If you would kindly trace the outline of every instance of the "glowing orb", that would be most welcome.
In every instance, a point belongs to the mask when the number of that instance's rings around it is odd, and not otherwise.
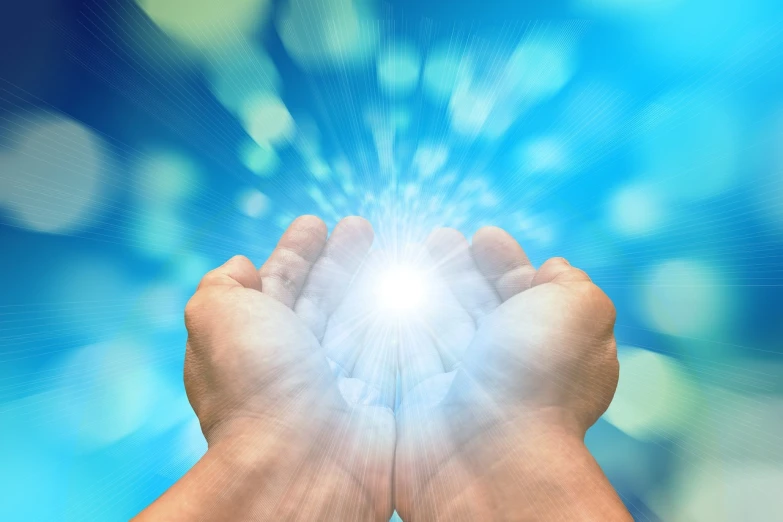
[[[385,310],[399,314],[407,314],[421,309],[425,303],[427,292],[427,283],[423,272],[412,267],[406,266],[396,266],[390,268],[380,275],[376,289],[376,295],[379,306]]]

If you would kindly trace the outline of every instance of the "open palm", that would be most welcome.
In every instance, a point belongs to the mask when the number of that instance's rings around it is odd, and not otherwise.
[[[395,468],[395,507],[406,522],[441,520],[539,520],[542,513],[508,512],[508,505],[519,505],[519,496],[532,497],[557,485],[534,483],[524,475],[534,475],[543,460],[538,454],[555,437],[579,440],[607,407],[615,389],[618,373],[613,333],[614,309],[610,300],[583,273],[556,257],[535,270],[518,244],[500,228],[485,228],[475,235],[472,246],[456,229],[440,229],[431,235],[426,246],[435,271],[451,292],[442,297],[437,318],[429,322],[416,344],[401,342],[398,349],[403,398],[397,413],[397,444]],[[559,449],[545,465],[557,465],[557,459],[567,458],[567,452]]]
[[[335,378],[321,345],[333,311],[337,308],[374,238],[368,221],[349,217],[338,224],[327,243],[327,228],[321,220],[307,215],[293,222],[266,263],[258,271],[247,258],[237,257],[206,276],[185,310],[189,336],[185,372],[187,393],[211,447],[223,440],[255,439],[247,446],[276,457],[278,464],[265,474],[263,487],[273,501],[253,508],[252,518],[267,520],[388,520],[392,511],[391,483],[395,427],[392,409],[344,399],[339,389],[351,390],[352,382]]]

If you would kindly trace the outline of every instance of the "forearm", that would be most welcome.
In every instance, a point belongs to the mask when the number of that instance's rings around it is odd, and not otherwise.
[[[607,522],[632,520],[617,494],[586,447],[581,437],[560,429],[547,427],[543,428],[526,429],[515,438],[516,449],[498,463],[492,473],[499,495],[497,499],[502,514],[500,519],[539,520],[570,520]]]
[[[365,502],[364,495],[356,492],[356,483],[338,466],[332,465],[328,455],[318,449],[321,444],[325,450],[333,445],[323,440],[316,446],[297,440],[297,434],[260,436],[265,428],[253,425],[221,434],[217,442],[212,445],[201,460],[155,502],[136,517],[136,522],[159,521],[225,521],[291,520],[303,516],[310,520],[327,520],[329,516],[354,520],[370,520],[372,507]]]
[[[264,477],[273,471],[274,464],[265,454],[265,445],[255,435],[238,431],[227,435],[209,448],[206,454],[176,483],[152,504],[136,517],[135,521],[222,520],[258,520],[264,503]]]

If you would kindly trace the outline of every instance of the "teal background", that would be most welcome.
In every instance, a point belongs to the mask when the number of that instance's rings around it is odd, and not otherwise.
[[[182,310],[202,274],[240,252],[261,264],[286,225],[298,214],[315,213],[333,226],[342,215],[361,214],[373,221],[381,244],[398,234],[415,241],[435,225],[456,226],[468,235],[487,223],[503,226],[519,239],[535,263],[560,254],[588,272],[617,305],[622,379],[610,411],[588,432],[587,444],[637,520],[695,521],[780,520],[783,473],[783,30],[780,4],[773,0],[632,0],[389,2],[362,0],[235,0],[216,7],[205,0],[85,1],[32,0],[0,6],[0,520],[125,520],[139,511],[179,478],[207,448],[181,385],[185,341]]]

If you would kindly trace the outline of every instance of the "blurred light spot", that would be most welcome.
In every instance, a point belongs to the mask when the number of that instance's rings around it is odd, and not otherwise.
[[[184,221],[173,210],[156,206],[152,206],[135,215],[131,225],[130,236],[131,245],[143,253],[153,258],[166,258],[176,253],[185,247],[189,234],[189,230]]]
[[[694,390],[686,373],[674,359],[645,350],[627,347],[618,350],[620,365],[620,378],[614,398],[603,418],[630,436],[641,439],[653,439],[670,437],[679,433],[686,427],[691,413],[696,406]]]
[[[565,172],[568,166],[567,154],[560,139],[552,137],[539,137],[526,143],[520,148],[519,155],[520,167],[523,173],[536,174],[557,174]]]
[[[425,92],[431,96],[435,101],[444,101],[448,100],[459,81],[469,79],[472,75],[471,68],[467,59],[462,57],[453,49],[447,46],[443,46],[432,50],[428,53],[424,67],[422,80]]]
[[[281,81],[277,68],[267,53],[254,47],[248,47],[234,52],[228,52],[224,55],[208,61],[208,74],[211,90],[219,101],[230,111],[234,113],[240,113],[244,103],[262,93],[270,93],[274,95],[279,89]]]
[[[324,161],[320,159],[314,159],[309,163],[308,168],[313,177],[319,181],[323,181],[329,178],[331,174],[331,169],[328,164]]]
[[[662,189],[672,196],[688,199],[697,199],[717,196],[729,189],[738,178],[740,129],[729,107],[710,93],[694,92],[671,93],[649,106],[641,116],[642,126],[638,153],[644,169],[656,175]]]
[[[196,193],[200,182],[201,174],[198,167],[192,159],[182,154],[171,151],[155,151],[146,155],[137,162],[135,166],[136,176],[134,196],[140,199],[140,203],[154,205],[179,203]]]
[[[776,520],[780,510],[780,493],[783,488],[783,470],[779,465],[763,462],[747,462],[727,459],[723,462],[699,462],[689,468],[673,488],[674,504],[666,513],[662,513],[666,520],[696,522],[733,522],[741,520]]]
[[[287,229],[290,224],[292,223],[296,216],[289,212],[284,212],[277,215],[274,220],[276,225],[281,229]]]
[[[693,452],[703,458],[722,460],[768,462],[783,467],[783,445],[769,434],[783,434],[783,399],[780,395],[770,394],[770,388],[758,387],[748,395],[747,384],[757,380],[781,378],[781,366],[765,361],[743,373],[746,391],[740,392],[731,391],[719,386],[711,385],[704,388],[705,401],[702,405],[698,422],[694,422],[683,445],[683,453]],[[722,370],[736,371],[728,367],[731,362],[741,367],[750,362],[760,362],[745,358],[743,360],[719,361],[710,368],[704,367],[697,369],[702,372],[697,374],[701,383],[712,377],[709,373]]]
[[[181,374],[178,372],[172,375],[158,375],[155,383],[156,399],[150,409],[147,421],[144,426],[145,431],[153,435],[162,434],[176,427],[182,429],[194,418],[194,412],[188,400]],[[185,303],[180,310],[180,323],[182,313]]]
[[[624,186],[614,193],[609,202],[609,217],[612,227],[623,235],[636,236],[649,234],[659,228],[664,220],[664,198],[655,184],[636,183]]]
[[[104,182],[107,166],[102,141],[91,130],[72,120],[47,114],[40,114],[30,118],[19,119],[11,122],[5,143],[11,150],[0,149],[0,205],[6,208],[15,222],[21,226],[37,232],[68,234],[85,229],[93,224],[105,197]]]
[[[519,45],[508,61],[501,83],[500,89],[513,99],[532,99],[537,100],[550,97],[564,87],[574,74],[575,65],[572,56],[572,43],[565,38],[559,38],[554,35],[549,35],[532,41],[526,41]]]
[[[253,218],[261,218],[267,215],[271,206],[271,201],[266,195],[259,191],[254,189],[247,189],[240,194],[238,198],[238,204],[242,213],[247,216]]]
[[[711,267],[697,260],[691,259],[675,259],[661,262],[651,270],[643,287],[642,301],[645,312],[645,319],[656,329],[669,335],[684,336],[715,335],[727,326],[729,297],[720,277]]]
[[[460,84],[455,90],[450,100],[449,106],[452,126],[456,132],[469,136],[478,136],[482,131],[495,105],[496,96],[489,90],[484,91]]]
[[[303,67],[314,69],[326,68],[335,64],[342,66],[365,62],[373,55],[379,38],[379,27],[365,2],[358,2],[351,0],[323,0],[315,3],[310,0],[288,0],[279,9],[276,22],[279,35],[288,53]]]
[[[442,145],[422,145],[417,150],[414,156],[413,162],[416,167],[421,178],[426,178],[431,176],[441,170],[448,160],[449,154],[448,148]]]
[[[273,175],[280,163],[279,157],[271,144],[264,142],[258,143],[254,141],[250,141],[242,148],[241,157],[243,163],[249,170],[262,177],[267,177]]]
[[[377,68],[378,81],[382,89],[389,94],[403,96],[411,93],[417,87],[421,66],[421,57],[419,51],[409,43],[396,43],[387,49],[378,57]]]
[[[73,440],[86,449],[95,449],[115,442],[133,433],[143,425],[157,396],[156,384],[159,379],[152,368],[144,349],[138,344],[128,341],[114,341],[86,346],[65,357],[57,369],[55,380],[57,387],[49,414],[53,424],[57,426],[58,436]]]
[[[194,290],[203,276],[210,270],[214,268],[209,260],[202,256],[193,252],[186,252],[172,257],[169,278],[176,284],[181,286],[186,290]]]
[[[252,34],[266,18],[270,5],[269,0],[234,0],[219,2],[203,0],[136,0],[140,7],[158,26],[170,36],[186,46],[208,52],[234,47],[244,41],[244,37]],[[219,56],[226,54],[222,51]]]
[[[243,117],[248,134],[259,144],[276,144],[288,141],[293,138],[295,130],[294,120],[286,107],[280,99],[273,95],[262,94],[247,101],[243,108]]]

